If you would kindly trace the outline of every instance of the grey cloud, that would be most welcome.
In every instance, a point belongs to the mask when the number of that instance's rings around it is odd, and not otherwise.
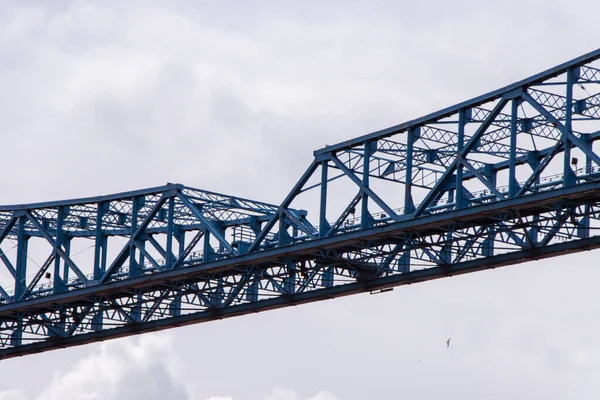
[[[561,1],[437,2],[317,2],[259,2],[250,7],[240,2],[87,2],[38,2],[25,9],[17,2],[0,2],[0,112],[2,124],[3,166],[1,204],[109,193],[173,181],[272,202],[280,201],[311,161],[312,150],[434,111],[522,78],[596,47],[597,3],[583,1],[576,8]],[[597,273],[593,256],[579,255],[402,288],[388,295],[355,297],[174,330],[173,354],[181,355],[180,381],[191,385],[203,377],[192,391],[202,398],[219,393],[238,400],[261,399],[275,386],[301,389],[300,399],[329,387],[341,399],[406,397],[421,398],[576,398],[591,399],[599,389],[595,378],[600,370],[600,344],[594,334],[600,325],[595,308]],[[102,347],[92,345],[0,363],[0,390],[17,387],[26,392],[9,394],[31,398],[52,384],[54,368],[69,372],[69,363],[102,352]],[[178,393],[167,370],[149,360],[156,373],[139,366],[131,372],[133,381],[153,372],[164,387]],[[448,335],[453,337],[451,351],[444,347]],[[27,373],[40,377],[33,383]]]

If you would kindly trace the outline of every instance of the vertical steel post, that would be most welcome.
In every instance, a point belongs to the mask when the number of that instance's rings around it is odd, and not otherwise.
[[[582,217],[577,226],[577,233],[580,238],[588,238],[590,234],[590,218],[591,208],[589,204],[583,205],[584,212]],[[588,175],[592,173],[592,161],[586,153],[585,162],[585,174]],[[592,150],[593,150],[593,142],[589,140],[589,135],[585,135],[583,139],[585,146]]]
[[[10,345],[14,347],[23,345],[22,344],[23,330],[23,317],[21,312],[17,318],[16,327],[10,335]]]
[[[482,256],[487,257],[491,257],[494,253],[495,231],[495,225],[491,225],[483,232],[486,232],[482,244],[481,248],[481,252]]]
[[[135,300],[135,302],[131,308],[130,317],[136,322],[140,322],[142,318],[142,306],[143,296],[140,294],[138,294],[133,296]]]
[[[214,258],[214,252],[210,242],[211,234],[208,228],[205,228],[203,236],[203,262],[207,262],[213,260]]]
[[[319,229],[319,233],[320,237],[324,237],[326,235],[330,228],[329,224],[326,217],[327,206],[328,172],[328,160],[321,161],[321,176],[320,199],[320,208]]]
[[[453,232],[451,229],[444,235],[445,237],[444,242],[441,247],[440,251],[439,256],[441,260],[444,264],[452,264],[452,252],[453,236]]]
[[[174,202],[175,200],[173,195],[170,195],[168,202],[168,220],[167,231],[166,246],[166,250],[165,269],[171,269],[173,265],[173,254],[172,249],[173,241],[174,219]],[[208,238],[208,235],[205,236]]]
[[[284,259],[284,265],[286,272],[286,274],[283,279],[283,284],[284,294],[291,294],[295,293],[296,280],[296,276],[295,263],[288,259]]]
[[[138,252],[140,253],[133,242],[130,242],[129,255],[129,269],[128,273],[129,277],[134,277],[140,275],[139,266],[136,256]],[[131,226],[130,236],[132,240],[137,229],[138,224],[139,204],[139,197],[132,197],[132,203]]]
[[[286,221],[287,217],[285,213],[280,211],[279,215],[279,219],[278,240],[278,245],[284,245],[289,244],[289,239],[290,237],[287,230],[289,226]]]
[[[176,239],[178,243],[178,253],[177,260],[184,256],[183,255],[185,251],[185,236],[186,232],[182,229],[179,226],[175,233],[176,235]]]
[[[325,267],[323,268],[322,279],[322,285],[327,288],[329,287],[333,287],[334,285],[334,267]]]
[[[97,205],[96,224],[95,249],[94,250],[94,280],[100,279],[106,270],[107,238],[103,233],[102,229],[104,216],[109,207],[109,203],[102,202]]]
[[[562,133],[562,139],[564,147],[564,164],[563,168],[564,172],[564,177],[563,186],[570,186],[575,184],[575,176],[571,168],[571,145],[566,132],[567,132],[572,133],[572,122],[573,100],[574,71],[572,67],[567,70],[566,96],[565,109],[565,127],[566,131]]]
[[[410,255],[411,251],[409,247],[409,242],[407,241],[404,246],[405,249],[402,252],[402,254],[398,261],[398,266],[399,272],[403,273],[407,273],[410,272],[410,267],[411,257]]]
[[[94,253],[94,280],[100,280],[106,271],[107,255],[107,249],[108,241],[107,237],[103,232],[103,219],[110,207],[110,202],[101,202],[97,204],[96,225],[95,246]],[[91,329],[96,332],[103,330],[103,303],[98,303],[97,309],[92,318],[91,325]]]
[[[26,278],[26,274],[28,254],[28,245],[29,237],[25,231],[25,224],[27,220],[26,216],[21,216],[18,221],[17,244],[17,254],[15,280],[15,299],[19,299],[27,289]]]
[[[366,141],[364,142],[363,163],[363,171],[362,184],[363,188],[369,188],[370,159],[373,152],[371,146],[377,142]],[[372,224],[372,219],[370,215],[368,206],[369,198],[368,194],[364,190],[362,194],[361,207],[361,228],[369,228]]]
[[[248,288],[246,292],[246,300],[250,302],[253,302],[258,301],[259,284],[260,278],[257,276],[255,276],[252,281],[248,286]]]
[[[53,283],[53,287],[54,293],[58,293],[63,292],[66,288],[65,284],[67,283],[62,279],[61,274],[61,259],[57,254],[54,261]],[[56,226],[56,234],[55,238],[56,242],[56,247],[60,249],[63,245],[63,240],[64,236],[63,227],[65,210],[63,206],[58,207]]]
[[[455,200],[456,208],[462,208],[465,206],[463,184],[463,166],[462,162],[458,162],[456,170],[456,198]],[[458,132],[457,141],[457,157],[460,157],[462,160],[462,151],[464,144],[464,138],[466,121],[465,114],[465,108],[459,110]]]
[[[18,219],[17,246],[17,255],[15,281],[15,299],[20,299],[27,289],[26,274],[27,267],[29,235],[26,234],[25,227],[27,217],[23,215]],[[17,327],[11,336],[11,344],[14,346],[22,345],[23,331],[23,317],[21,314],[17,321]]]
[[[181,294],[177,294],[173,299],[169,305],[169,314],[174,317],[182,315],[181,314],[181,302],[182,298]]]
[[[139,274],[143,274],[144,268],[145,268],[146,260],[145,254],[140,250],[141,251],[138,251],[139,256],[139,260],[137,265],[137,269]],[[147,241],[145,238],[142,238],[138,240],[139,245],[142,249],[146,249],[146,245]]]
[[[510,144],[509,167],[509,198],[515,197],[518,192],[518,186],[516,174],[516,157],[517,137],[518,129],[517,125],[518,119],[518,108],[520,103],[520,99],[514,97],[511,104],[511,129]]]
[[[417,128],[410,128],[407,132],[407,139],[406,162],[405,191],[404,196],[404,214],[411,214],[414,210],[414,204],[412,198],[412,186],[413,164],[413,150],[414,146],[415,136],[417,136]]]
[[[64,235],[63,238],[63,244],[64,252],[67,257],[70,257],[71,244],[72,238],[71,236]],[[68,264],[63,260],[62,266],[63,272],[63,280],[64,284],[68,284],[70,273],[70,268]]]
[[[539,243],[539,224],[540,218],[538,214],[534,214],[532,218],[532,226],[529,231],[530,236],[533,243],[537,246]]]
[[[144,262],[144,255],[132,242],[130,249],[130,260],[129,277],[133,277],[142,275],[142,270]],[[145,199],[143,196],[134,196],[132,199],[132,204],[131,237],[133,240],[134,235],[138,228],[139,213],[144,203]],[[135,296],[135,302],[131,310],[130,314],[134,321],[140,322],[142,318],[142,303],[143,297],[140,293]],[[145,246],[145,241],[141,241],[141,246]],[[136,258],[139,253],[139,260]]]

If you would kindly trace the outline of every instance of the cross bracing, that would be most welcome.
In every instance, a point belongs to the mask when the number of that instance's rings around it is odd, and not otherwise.
[[[433,114],[315,151],[312,163],[284,200],[276,205],[170,184],[160,187],[101,197],[0,207],[0,357],[11,357],[134,334],[423,281],[596,248],[600,245],[600,158],[596,143],[600,135],[600,49],[524,80]]]

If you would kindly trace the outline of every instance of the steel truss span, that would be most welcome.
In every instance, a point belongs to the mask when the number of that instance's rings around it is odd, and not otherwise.
[[[600,137],[600,49],[532,77],[421,118],[315,151],[314,160],[283,202],[276,205],[170,184],[161,187],[92,198],[0,207],[0,359],[250,313],[481,270],[600,247],[600,155],[595,144]]]

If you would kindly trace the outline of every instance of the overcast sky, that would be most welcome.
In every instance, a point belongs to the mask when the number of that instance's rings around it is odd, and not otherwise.
[[[440,1],[101,1],[0,1],[0,121],[2,153],[0,204],[17,203],[103,194],[175,182],[278,204],[310,163],[315,149],[408,120],[510,83],[594,49],[600,44],[597,20],[600,8],[596,1]],[[361,295],[109,342],[0,361],[0,400],[48,399],[341,400],[408,398],[413,399],[597,399],[600,392],[600,312],[598,253],[586,253],[408,286],[377,296]]]

